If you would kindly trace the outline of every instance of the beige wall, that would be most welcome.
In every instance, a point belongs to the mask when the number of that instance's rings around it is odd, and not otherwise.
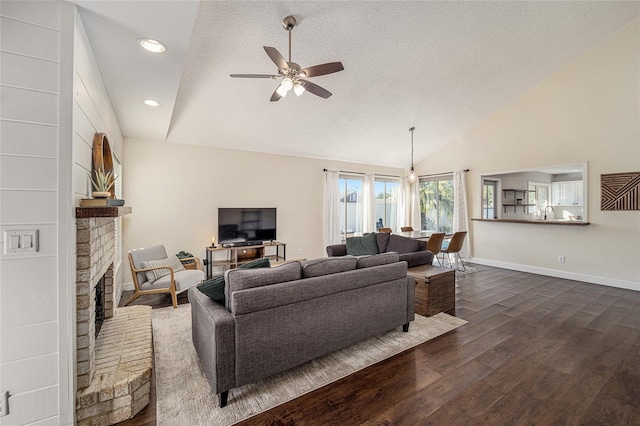
[[[584,227],[475,222],[471,223],[472,249],[475,261],[494,265],[640,290],[640,211],[606,212],[600,210],[600,174],[607,173],[640,171],[640,20],[626,27],[510,104],[417,165],[416,170],[422,174],[469,168],[468,183],[470,194],[471,217],[480,217],[480,175],[492,172],[588,162],[588,218],[592,225]],[[566,264],[557,263],[559,254],[566,257]]]
[[[164,244],[169,255],[184,250],[203,258],[213,235],[217,235],[217,207],[277,207],[277,239],[287,243],[287,259],[326,257],[322,229],[324,168],[350,171],[397,175],[405,174],[402,169],[398,169],[287,156],[209,148],[193,145],[126,139],[125,144],[125,156],[123,188],[125,203],[133,208],[133,213],[123,218],[124,251],[156,244]],[[125,271],[124,282],[132,282],[130,271]]]

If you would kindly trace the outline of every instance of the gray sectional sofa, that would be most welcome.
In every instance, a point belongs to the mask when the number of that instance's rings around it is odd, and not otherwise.
[[[398,235],[387,233],[375,233],[375,237],[379,254],[380,253],[395,252],[399,254],[400,261],[406,261],[409,268],[426,264],[432,264],[434,257],[433,253],[427,250],[427,242],[409,238]],[[348,255],[347,244],[338,244],[325,247],[329,257],[343,256]]]
[[[285,370],[401,326],[405,332],[414,318],[414,278],[407,274],[407,262],[400,262],[396,252],[374,256],[329,258],[300,262],[296,261],[272,268],[242,270],[236,269],[226,272],[225,293],[225,306],[218,304],[193,286],[188,293],[192,309],[192,338],[204,371],[215,393],[219,394],[221,408],[226,405],[229,390]]]

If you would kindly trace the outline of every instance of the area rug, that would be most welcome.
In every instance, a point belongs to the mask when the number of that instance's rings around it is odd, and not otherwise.
[[[407,333],[403,333],[400,327],[396,330],[360,343],[263,380],[234,389],[229,392],[229,404],[223,409],[218,408],[218,400],[204,375],[191,339],[191,305],[185,304],[175,309],[171,307],[153,310],[152,317],[155,363],[157,406],[156,416],[158,425],[230,425],[284,403],[433,338],[440,336],[468,322],[443,313],[428,318],[418,315]]]

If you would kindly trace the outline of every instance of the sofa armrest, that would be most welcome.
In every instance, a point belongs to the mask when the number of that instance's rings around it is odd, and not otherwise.
[[[345,256],[347,255],[346,244],[339,244],[335,245],[331,245],[326,247],[326,250],[329,257]]]
[[[223,306],[215,302],[195,287],[191,287],[188,292],[188,296],[192,310],[192,340],[200,359],[204,371],[212,387],[214,393],[219,394],[226,392],[235,386],[235,320],[232,314]]]

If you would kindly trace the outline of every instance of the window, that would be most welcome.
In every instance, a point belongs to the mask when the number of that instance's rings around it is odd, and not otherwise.
[[[496,197],[497,193],[497,181],[493,180],[485,179],[483,180],[482,197],[482,219],[497,219],[496,210],[497,201]]]
[[[390,179],[376,178],[374,187],[375,197],[375,210],[376,230],[382,227],[389,227],[394,228],[397,222],[397,218],[399,191],[400,187],[398,179]]]
[[[363,178],[359,177],[341,175],[339,179],[340,197],[340,220],[341,238],[344,239],[352,236],[357,233],[362,233],[363,210],[362,202],[363,188]]]
[[[441,232],[451,232],[452,230],[454,198],[453,179],[451,175],[445,176],[435,177],[431,179],[421,179],[419,185],[420,214],[421,218],[421,229],[430,231]]]
[[[551,206],[551,185],[547,183],[529,182],[528,185],[528,190],[531,191],[528,195],[529,199],[527,203],[532,205],[533,212],[544,213],[544,209],[548,206]]]

